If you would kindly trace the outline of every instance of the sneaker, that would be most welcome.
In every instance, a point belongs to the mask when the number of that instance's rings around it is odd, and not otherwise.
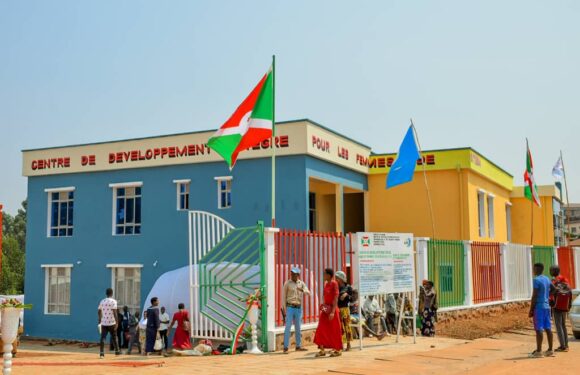
[[[529,357],[532,358],[542,358],[543,356],[542,352],[540,351],[534,350],[533,352],[529,354]]]
[[[554,356],[554,352],[552,350],[548,350],[544,352],[544,356],[547,357],[552,357]]]
[[[283,354],[288,354],[288,348],[285,347],[283,350]]]
[[[301,347],[296,347],[296,351],[299,352],[303,352],[308,351],[308,349]]]
[[[555,348],[555,352],[568,352],[569,350],[569,348],[567,347],[560,347],[556,349]]]
[[[102,352],[99,357],[100,359],[104,359],[105,357],[105,356]]]

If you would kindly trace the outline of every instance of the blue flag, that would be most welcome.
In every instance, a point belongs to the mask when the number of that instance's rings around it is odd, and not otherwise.
[[[395,161],[391,167],[387,177],[387,189],[398,185],[412,181],[417,161],[420,157],[419,151],[416,143],[412,126],[410,126],[399,149],[399,152]]]

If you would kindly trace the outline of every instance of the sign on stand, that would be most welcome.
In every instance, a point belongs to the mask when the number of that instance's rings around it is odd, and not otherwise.
[[[416,341],[416,323],[415,319],[416,301],[415,257],[413,235],[408,233],[394,233],[360,232],[356,234],[356,242],[354,258],[355,272],[355,280],[358,280],[359,302],[359,329],[360,345],[362,349],[362,321],[364,317],[362,313],[362,305],[366,296],[375,295],[383,295],[395,293],[402,293],[401,308],[399,315],[397,330],[397,342],[399,337],[402,319],[412,319],[414,342]],[[405,301],[409,297],[412,301],[413,311],[410,317],[405,317],[404,311]]]

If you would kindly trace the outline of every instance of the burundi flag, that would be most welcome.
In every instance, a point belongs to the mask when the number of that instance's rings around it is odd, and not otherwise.
[[[222,156],[232,170],[240,152],[257,145],[263,141],[272,137],[273,131],[273,73],[271,67],[257,85],[231,116],[212,137],[208,140],[208,146]]]
[[[532,157],[527,140],[526,138],[526,146],[527,150],[526,157],[526,170],[524,174],[525,187],[524,190],[525,197],[533,202],[541,208],[541,204],[536,185],[533,172],[533,164]]]

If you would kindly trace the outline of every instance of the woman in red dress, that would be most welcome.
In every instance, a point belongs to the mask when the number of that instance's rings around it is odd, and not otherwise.
[[[190,324],[188,312],[184,307],[184,303],[179,303],[178,307],[178,311],[174,313],[173,318],[169,327],[173,327],[176,321],[177,325],[174,335],[173,340],[173,349],[182,350],[187,350],[192,349],[190,341],[190,333],[189,335]]]
[[[325,349],[331,349],[330,357],[340,356],[342,352],[342,338],[339,309],[337,305],[339,292],[338,283],[333,279],[334,272],[330,267],[324,270],[324,280],[325,282],[323,295],[324,303],[321,308],[318,326],[314,338],[314,343],[317,344],[320,351],[315,356],[321,357],[326,355]]]

